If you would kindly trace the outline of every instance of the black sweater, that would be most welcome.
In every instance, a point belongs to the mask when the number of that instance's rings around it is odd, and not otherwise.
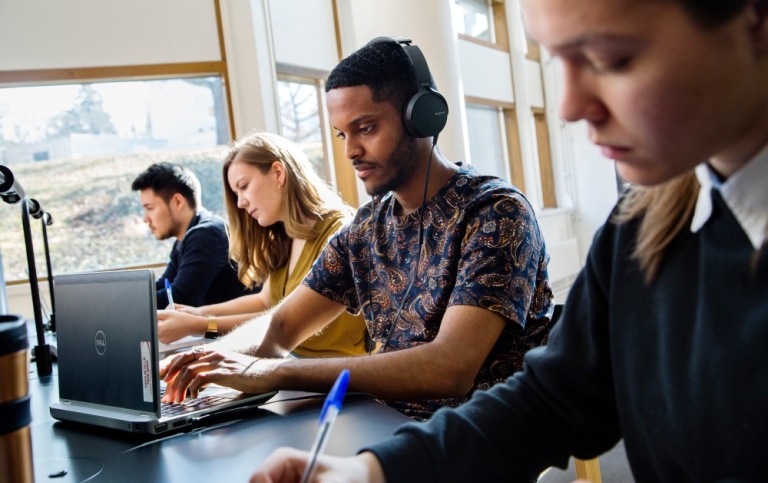
[[[646,285],[636,262],[630,258],[639,223],[606,224],[596,236],[588,260],[571,291],[562,319],[552,331],[548,346],[528,352],[524,371],[487,391],[478,393],[458,410],[440,410],[427,424],[407,424],[389,441],[370,448],[382,462],[388,481],[531,481],[548,466],[564,467],[570,454],[585,459],[604,453],[622,437],[636,481],[662,482],[711,481],[768,481],[768,465],[764,464],[768,429],[768,250],[763,249],[757,263],[753,263],[754,248],[718,194],[714,195],[711,220],[696,234],[684,228],[668,248],[659,275],[651,286]]]
[[[194,306],[213,304],[233,299],[247,293],[244,285],[238,280],[235,265],[228,257],[228,238],[225,221],[220,217],[205,210],[201,210],[193,218],[182,240],[174,243],[169,262],[162,276],[156,281],[158,309],[165,309],[169,302],[164,286],[164,277],[171,283],[174,302]]]

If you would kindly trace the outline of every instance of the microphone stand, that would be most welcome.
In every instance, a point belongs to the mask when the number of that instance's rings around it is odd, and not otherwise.
[[[22,222],[23,227],[27,258],[30,286],[33,302],[37,340],[38,345],[34,347],[34,352],[38,374],[42,377],[52,374],[52,367],[51,348],[45,341],[40,298],[31,232],[29,216],[29,210],[30,200],[26,197],[21,200]]]
[[[55,313],[55,300],[53,282],[53,277],[49,246],[46,227],[53,224],[53,218],[48,212],[44,212],[41,208],[37,213],[32,214],[33,218],[37,218],[41,220],[42,231],[44,246],[44,250],[46,261],[47,274],[51,308],[48,329],[54,333],[56,332]]]
[[[38,345],[34,347],[34,352],[38,375],[44,377],[52,374],[52,368],[51,347],[45,343],[44,329],[42,319],[41,305],[30,225],[30,212],[43,216],[41,206],[34,200],[27,198],[24,190],[9,168],[0,164],[0,198],[11,205],[21,201],[21,212],[28,266],[28,270],[35,320],[36,332]]]

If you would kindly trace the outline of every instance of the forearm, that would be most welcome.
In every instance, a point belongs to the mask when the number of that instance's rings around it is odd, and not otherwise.
[[[448,357],[441,353],[441,348],[428,347],[432,344],[389,353],[367,356],[339,358],[291,359],[284,362],[275,371],[275,387],[294,390],[327,391],[331,386],[341,370],[350,369],[349,390],[369,393],[386,400],[412,400],[435,399],[464,396],[470,389],[474,374],[466,370],[456,358]]]
[[[236,315],[231,315],[220,317],[216,317],[218,328],[220,333],[225,334],[230,333],[239,326],[252,319],[253,319],[255,314],[240,314]],[[206,321],[209,319],[206,317]]]
[[[246,295],[224,302],[200,307],[202,314],[207,316],[211,315],[218,316],[230,316],[246,314],[252,314],[243,319],[251,318],[254,314],[262,312],[271,306],[263,300],[260,293],[257,294]]]
[[[194,336],[203,336],[207,330],[210,319],[215,316],[201,316],[185,314],[186,320],[183,320],[184,328],[184,334]],[[242,314],[233,316],[215,317],[218,329],[221,334],[227,334],[241,324],[252,318],[252,314]]]
[[[238,316],[232,316],[222,317],[222,328],[229,324],[228,333],[208,346],[213,350],[235,351],[243,354],[252,355],[256,354],[263,341],[266,331],[269,326],[272,312],[268,312],[254,318],[249,314]],[[287,354],[285,353],[273,353],[268,355],[268,357],[283,357]],[[235,322],[239,319],[243,319],[238,322]]]

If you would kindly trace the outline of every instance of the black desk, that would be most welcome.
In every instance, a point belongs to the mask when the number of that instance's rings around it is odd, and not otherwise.
[[[308,393],[282,391],[262,407],[236,419],[191,433],[184,433],[154,440],[121,432],[56,421],[50,415],[48,404],[58,400],[57,368],[54,362],[54,375],[38,379],[32,363],[30,377],[32,417],[31,430],[36,482],[107,482],[138,481],[142,483],[207,481],[245,482],[260,463],[278,446],[289,446],[309,450],[317,432],[317,419],[325,396]],[[410,419],[368,396],[349,394],[332,431],[325,453],[342,456],[354,455],[361,447],[389,437],[398,426]],[[68,474],[61,478],[49,478],[48,474],[66,470]]]

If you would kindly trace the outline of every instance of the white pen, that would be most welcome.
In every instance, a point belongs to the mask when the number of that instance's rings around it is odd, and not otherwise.
[[[172,295],[172,291],[170,283],[167,278],[165,279],[164,280],[165,284],[165,288],[169,302],[170,310],[175,310],[175,307]]]
[[[308,483],[311,477],[319,455],[323,452],[327,443],[332,427],[339,412],[347,389],[349,378],[349,370],[342,370],[328,395],[322,408],[319,420],[319,430],[311,450],[308,462],[302,477],[301,483]]]

